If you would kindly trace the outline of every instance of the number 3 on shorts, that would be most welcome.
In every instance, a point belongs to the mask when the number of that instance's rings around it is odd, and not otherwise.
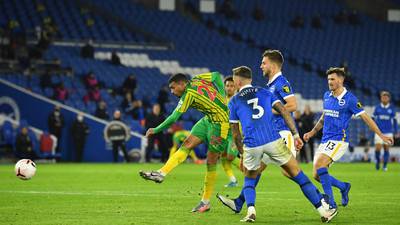
[[[325,151],[331,151],[335,148],[336,144],[336,143],[329,141],[328,142],[325,147]]]

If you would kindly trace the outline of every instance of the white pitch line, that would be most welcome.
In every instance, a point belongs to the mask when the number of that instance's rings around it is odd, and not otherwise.
[[[155,197],[166,198],[177,197],[170,194],[163,192],[156,191],[152,193],[150,192],[137,192],[133,193],[115,192],[104,191],[84,192],[78,192],[56,191],[22,191],[4,190],[0,190],[0,193],[20,194],[37,195],[59,195],[82,196],[116,196],[145,197],[143,196],[150,197]],[[276,196],[277,197],[271,196],[257,196],[257,199],[269,200],[290,201],[304,201],[304,198],[284,198]],[[374,204],[399,205],[396,203],[392,203],[385,201],[379,202],[381,201],[374,201]],[[179,198],[193,198],[194,191],[187,194],[179,196]],[[260,193],[278,194],[282,194],[282,192],[262,192]]]

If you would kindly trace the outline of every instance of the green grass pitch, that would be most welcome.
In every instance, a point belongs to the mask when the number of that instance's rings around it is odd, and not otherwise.
[[[219,164],[216,188],[211,200],[211,211],[201,214],[189,212],[200,200],[206,165],[183,164],[177,167],[161,185],[143,180],[138,175],[139,169],[159,169],[160,164],[38,164],[37,174],[32,180],[24,181],[15,178],[13,165],[0,165],[0,224],[52,224],[113,224],[174,225],[183,224],[187,225],[206,224],[218,225],[231,224],[244,224],[238,221],[245,215],[246,209],[240,214],[235,214],[221,204],[214,196],[217,192],[233,196],[239,194],[240,188],[224,188],[227,179]],[[339,215],[330,222],[336,224],[400,224],[400,164],[389,164],[389,172],[375,171],[373,164],[334,164],[330,173],[342,180],[351,182],[350,203],[346,208],[339,206]],[[263,175],[257,189],[256,207],[257,211],[257,224],[321,224],[318,214],[305,198],[296,184],[282,176],[278,167],[271,165]],[[311,164],[301,166],[307,175],[311,177]],[[336,201],[340,203],[340,193],[335,189]],[[235,169],[241,183],[243,183],[243,176]],[[320,184],[316,186],[321,190]]]

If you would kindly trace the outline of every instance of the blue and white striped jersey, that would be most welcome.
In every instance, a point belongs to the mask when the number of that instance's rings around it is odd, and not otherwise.
[[[324,117],[323,134],[321,142],[324,143],[329,140],[333,140],[342,141],[348,142],[348,133],[347,131],[350,120],[353,115],[357,116],[365,112],[361,104],[355,96],[344,88],[344,92],[335,98],[330,91],[326,92],[324,95],[323,109]]]
[[[277,73],[279,74],[274,75],[274,77],[268,82],[267,86],[271,93],[272,93],[281,101],[283,105],[286,104],[285,98],[286,99],[290,97],[295,95],[294,94],[291,86],[287,79],[283,76],[281,72]],[[274,124],[275,122],[275,128],[279,131],[286,130],[290,131],[290,130],[287,126],[282,116],[273,114]]]
[[[279,101],[271,92],[266,89],[259,87],[254,87],[250,85],[246,85],[229,101],[230,117],[230,123],[241,123],[242,129],[242,133],[244,137],[243,142],[246,147],[258,147],[274,141],[281,138],[278,132],[274,127],[275,125],[273,121],[272,110],[272,106]]]

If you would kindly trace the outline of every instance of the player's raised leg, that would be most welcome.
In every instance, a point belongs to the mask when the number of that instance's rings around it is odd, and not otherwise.
[[[159,183],[163,182],[165,176],[169,173],[177,166],[181,163],[185,161],[191,150],[195,148],[197,146],[202,143],[201,139],[193,135],[189,135],[189,136],[184,142],[180,148],[172,155],[164,165],[162,168],[157,171],[140,171],[140,175],[145,179],[155,181],[153,182]]]

